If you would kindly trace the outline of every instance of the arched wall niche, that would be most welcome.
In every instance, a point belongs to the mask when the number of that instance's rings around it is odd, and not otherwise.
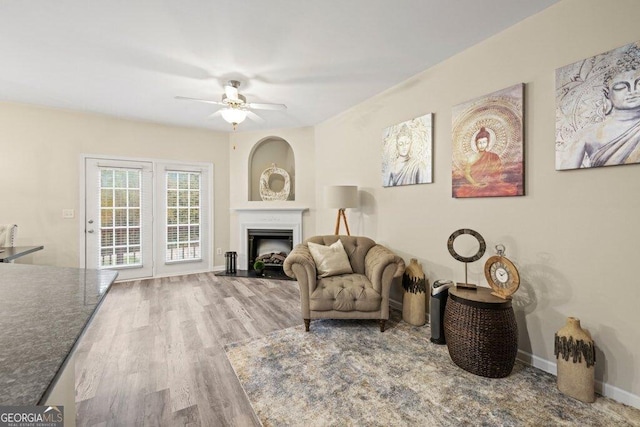
[[[248,201],[261,201],[260,190],[260,178],[263,172],[274,164],[278,167],[283,169],[290,175],[290,192],[287,200],[291,201],[295,200],[295,158],[294,153],[289,143],[282,138],[274,136],[270,136],[264,138],[256,143],[251,151],[248,161]],[[282,176],[274,174],[270,176],[269,185],[270,189],[277,192],[284,188],[284,180]]]

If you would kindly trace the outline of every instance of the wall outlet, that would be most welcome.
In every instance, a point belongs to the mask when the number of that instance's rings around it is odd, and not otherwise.
[[[216,250],[216,254],[218,255],[222,255],[222,250],[221,248],[217,248]]]
[[[62,212],[62,218],[65,219],[71,219],[75,218],[75,214],[74,209],[63,209]]]

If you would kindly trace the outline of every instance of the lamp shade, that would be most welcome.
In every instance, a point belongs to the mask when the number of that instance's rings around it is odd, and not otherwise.
[[[340,185],[336,186],[329,186],[325,187],[325,205],[329,208],[337,208],[341,209],[346,208],[354,208],[358,207],[358,187],[350,185]]]

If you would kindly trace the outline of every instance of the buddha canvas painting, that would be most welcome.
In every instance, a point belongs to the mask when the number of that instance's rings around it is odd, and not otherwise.
[[[563,67],[556,70],[556,170],[587,168],[640,163],[640,42],[635,42]]]
[[[383,136],[382,173],[383,187],[399,186],[417,184],[432,183],[432,113],[385,128]]]
[[[452,117],[452,196],[457,198],[519,196],[524,194],[523,175],[523,96],[524,84],[518,84],[513,86],[467,102],[454,107]]]

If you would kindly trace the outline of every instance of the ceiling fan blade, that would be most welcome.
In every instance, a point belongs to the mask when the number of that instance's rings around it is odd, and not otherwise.
[[[248,103],[247,106],[249,108],[263,110],[282,110],[287,109],[287,106],[283,104],[261,103]]]
[[[217,117],[221,117],[221,114],[222,110],[219,110],[215,112],[208,116],[209,119],[212,119]]]
[[[224,106],[225,105],[223,102],[219,101],[207,100],[180,96],[176,96],[173,98],[180,100],[186,100],[200,102],[212,104],[216,105],[220,105]]]
[[[246,110],[247,114],[247,117],[256,122],[261,123],[265,123],[265,120],[252,111]]]

